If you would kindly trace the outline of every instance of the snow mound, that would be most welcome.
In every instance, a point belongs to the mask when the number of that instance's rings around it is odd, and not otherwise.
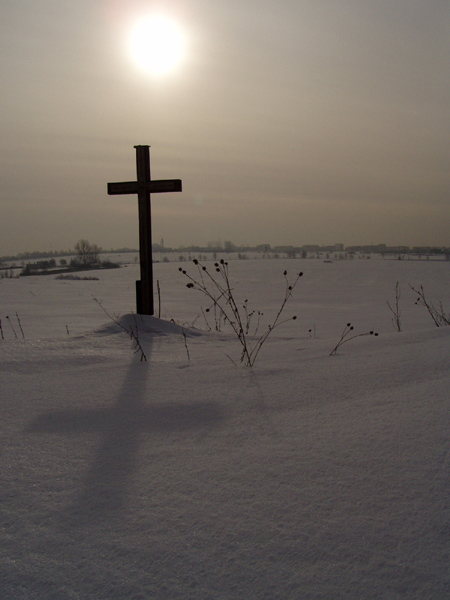
[[[178,335],[195,336],[201,335],[200,331],[193,329],[184,327],[171,321],[169,321],[152,316],[135,314],[136,313],[128,313],[117,318],[99,328],[96,332],[102,335],[109,335],[124,332],[122,331],[132,332],[138,332],[139,335],[148,334],[162,336]]]

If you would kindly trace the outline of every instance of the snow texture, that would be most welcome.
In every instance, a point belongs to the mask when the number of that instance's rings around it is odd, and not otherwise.
[[[273,331],[252,369],[238,366],[240,346],[229,332],[208,330],[200,312],[203,297],[187,287],[176,263],[154,264],[162,295],[162,319],[132,315],[137,267],[97,273],[99,281],[58,281],[50,276],[0,280],[0,315],[5,340],[0,340],[1,478],[0,599],[5,600],[179,599],[438,600],[450,597],[449,446],[450,328],[436,328],[407,285],[423,285],[431,300],[449,305],[449,262],[360,260],[325,263],[315,260],[250,260],[229,262],[236,294],[264,312],[265,323],[275,314],[283,295],[283,270],[305,273],[284,313],[298,318]],[[400,280],[403,332],[394,331],[386,301],[393,302],[395,282]],[[347,322],[353,323],[356,332],[377,331],[379,335],[358,338],[341,347],[336,356],[329,356]],[[148,362],[141,362],[125,329],[136,326]],[[115,319],[106,317],[93,295]],[[194,265],[183,264],[194,275]]]

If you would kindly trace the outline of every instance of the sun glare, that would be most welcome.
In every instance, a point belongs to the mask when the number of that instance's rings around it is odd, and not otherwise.
[[[161,16],[152,16],[141,19],[135,26],[131,34],[130,41],[130,49],[131,57],[139,67],[148,72],[155,75],[163,75],[169,72],[179,65],[184,58],[185,46],[185,42],[184,35],[175,23],[169,19]]]

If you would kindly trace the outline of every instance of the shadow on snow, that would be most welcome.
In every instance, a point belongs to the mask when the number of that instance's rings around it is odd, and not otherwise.
[[[71,436],[75,434],[98,433],[101,439],[78,495],[63,514],[64,523],[73,526],[79,526],[106,518],[124,505],[129,487],[129,480],[136,468],[137,457],[142,436],[149,433],[178,432],[206,428],[217,427],[224,418],[223,409],[215,403],[210,402],[178,403],[174,402],[149,405],[145,401],[150,395],[147,391],[147,382],[149,378],[149,367],[133,362],[130,366],[114,406],[107,408],[55,410],[42,414],[35,419],[26,430],[27,433],[64,434]],[[150,359],[151,348],[146,344],[147,355]]]

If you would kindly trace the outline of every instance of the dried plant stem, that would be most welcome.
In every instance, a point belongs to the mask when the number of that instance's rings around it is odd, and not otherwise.
[[[450,326],[450,314],[445,314],[441,300],[437,307],[430,302],[426,299],[424,289],[422,285],[417,289],[410,285],[410,287],[418,296],[416,303],[418,305],[424,306],[427,310],[431,317],[433,321],[437,327]]]
[[[347,323],[344,329],[338,342],[331,352],[330,351],[330,356],[336,354],[338,349],[344,344],[356,338],[372,335],[376,337],[379,334],[372,331],[352,335],[354,328],[351,323]]]
[[[19,316],[17,312],[16,311],[16,316],[18,323],[23,339],[25,339],[24,331],[23,330]]]
[[[184,340],[185,347],[187,355],[188,360],[190,361],[190,354],[187,342],[187,337],[184,328],[182,328],[182,333]]]
[[[279,326],[288,321],[293,320],[297,318],[296,316],[280,321],[279,320],[287,302],[292,295],[292,292],[297,283],[299,278],[304,274],[300,272],[297,277],[293,285],[290,285],[287,277],[287,273],[285,270],[284,275],[286,284],[285,291],[285,295],[281,305],[275,318],[271,325],[269,325],[266,331],[259,339],[257,343],[250,354],[251,358],[251,364],[253,364],[260,351],[262,346],[274,329]]]
[[[401,294],[401,290],[400,287],[398,280],[395,287],[395,303],[393,308],[387,300],[387,305],[392,314],[393,314],[392,321],[394,328],[399,332],[401,332],[401,311],[399,305],[400,298]]]
[[[18,336],[15,330],[9,317],[10,316],[6,316],[6,319],[10,325],[11,328],[13,332],[16,339],[18,339]]]
[[[123,325],[118,319],[114,317],[105,309],[100,300],[93,296],[93,299],[108,317],[128,334],[135,344],[135,348],[134,353],[140,353],[140,362],[146,362],[147,358],[139,340],[139,334],[138,325],[136,320],[136,316],[134,314],[135,324],[135,329],[131,326],[128,328]]]
[[[284,274],[285,282],[285,294],[280,307],[273,321],[262,335],[257,339],[256,343],[252,344],[250,338],[251,323],[255,311],[249,311],[247,298],[240,309],[235,297],[233,288],[230,281],[228,263],[222,260],[214,265],[216,275],[213,274],[195,258],[194,262],[198,271],[198,277],[191,276],[185,269],[178,268],[190,280],[186,287],[200,291],[212,304],[206,309],[206,313],[213,309],[216,323],[216,330],[220,330],[222,323],[229,325],[241,344],[241,354],[240,361],[251,367],[254,363],[264,343],[275,328],[288,321],[295,320],[296,316],[280,321],[281,315],[299,279],[303,274],[299,273],[292,285],[288,282],[286,270]],[[253,336],[257,334],[263,313],[259,311],[255,330]],[[207,325],[210,329],[209,325],[202,309]]]

